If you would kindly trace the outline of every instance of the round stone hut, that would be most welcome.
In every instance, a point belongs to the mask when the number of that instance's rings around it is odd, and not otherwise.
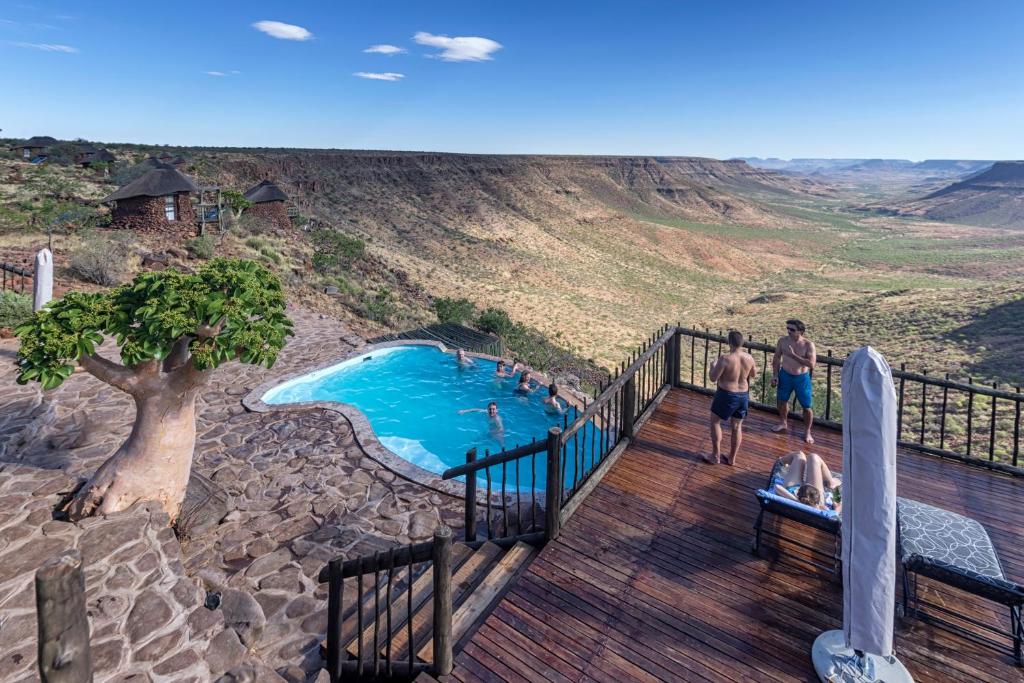
[[[291,225],[285,205],[288,197],[272,180],[264,180],[246,192],[243,196],[253,205],[246,210],[248,214],[262,217],[279,229],[287,229]]]
[[[112,204],[112,227],[153,232],[171,232],[190,237],[196,234],[195,215],[191,200],[191,194],[197,191],[196,185],[171,165],[155,164],[153,168],[104,199],[104,203]]]

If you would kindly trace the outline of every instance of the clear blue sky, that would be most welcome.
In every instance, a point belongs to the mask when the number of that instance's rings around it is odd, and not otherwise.
[[[847,0],[717,2],[624,0],[620,2],[549,0],[278,2],[51,2],[8,0],[0,5],[0,126],[3,136],[49,135],[111,141],[200,145],[321,147],[511,153],[580,153],[803,157],[1024,158],[1024,1]],[[263,20],[288,24],[267,31],[307,40],[278,38],[253,26]],[[406,50],[393,55],[363,52],[375,44]],[[487,41],[450,41],[443,37],[483,38]]]

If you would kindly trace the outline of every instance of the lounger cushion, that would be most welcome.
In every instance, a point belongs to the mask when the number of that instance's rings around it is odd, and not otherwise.
[[[973,519],[915,501],[900,498],[897,503],[899,524],[901,561],[906,568],[989,599],[1013,606],[1024,604],[1024,587],[1006,579],[992,543],[983,526]]]
[[[822,510],[802,503],[763,489],[759,489],[756,493],[759,498],[764,498],[769,500],[774,504],[782,505],[806,513],[816,515],[824,519],[833,520],[839,519],[839,515],[835,512],[831,510]]]
[[[912,500],[900,499],[898,505],[901,553],[905,562],[912,559],[940,562],[947,566],[960,568],[980,576],[1003,579],[1004,575],[993,545],[985,529],[979,522],[955,513]]]

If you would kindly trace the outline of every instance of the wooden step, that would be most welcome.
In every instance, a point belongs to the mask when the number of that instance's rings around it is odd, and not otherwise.
[[[433,571],[429,565],[413,583],[412,600],[412,613],[415,614],[425,602],[431,598],[433,589]],[[403,589],[397,591],[393,590],[391,597],[392,606],[391,631],[393,636],[405,626],[408,615],[408,600],[407,591]],[[372,657],[374,637],[374,604],[370,600],[368,614],[364,618],[365,630],[361,633],[364,653]],[[464,544],[455,543],[452,550],[452,567],[453,573],[457,572],[475,553]],[[386,643],[387,629],[385,594],[382,594],[380,619],[377,625],[377,640],[379,647]],[[346,646],[346,650],[354,657],[358,657],[359,635],[354,635]]]
[[[482,545],[452,576],[452,605],[458,605],[465,601],[486,576],[503,552],[499,546],[489,542]],[[414,653],[421,642],[430,642],[433,623],[433,600],[426,600],[420,608],[413,614],[412,625],[413,636],[412,643]],[[409,656],[408,628],[402,628],[394,635],[392,643],[392,658],[400,662]],[[426,661],[433,660],[431,655]]]
[[[519,541],[488,573],[454,612],[452,627],[452,643],[456,645],[480,623],[511,581],[536,553],[535,547]],[[424,661],[432,662],[432,638],[422,645],[418,652],[418,657]]]

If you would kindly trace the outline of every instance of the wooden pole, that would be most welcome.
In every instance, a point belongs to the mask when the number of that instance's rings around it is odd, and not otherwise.
[[[35,582],[38,629],[38,663],[41,681],[45,683],[89,683],[93,681],[89,644],[89,626],[85,605],[85,590],[81,554],[76,550],[69,550],[47,561],[36,573]]]
[[[546,497],[545,501],[546,527],[545,531],[547,540],[552,540],[558,537],[560,530],[560,521],[561,493],[562,489],[560,456],[561,446],[561,430],[555,426],[549,429],[547,440],[547,468]]]
[[[446,526],[442,526],[434,532],[433,559],[433,598],[434,602],[433,617],[433,676],[444,676],[451,673],[453,666],[452,622],[453,618],[452,593],[452,530]],[[414,648],[411,642],[408,647]]]
[[[477,484],[476,471],[471,471],[466,474],[465,491],[466,491],[465,504],[465,538],[466,542],[472,542],[476,540],[476,504]],[[475,462],[477,453],[475,446],[466,452],[466,463],[469,464]]]
[[[634,435],[634,428],[636,416],[636,394],[635,375],[628,378],[623,389],[623,411],[621,431],[624,437],[632,439]]]

